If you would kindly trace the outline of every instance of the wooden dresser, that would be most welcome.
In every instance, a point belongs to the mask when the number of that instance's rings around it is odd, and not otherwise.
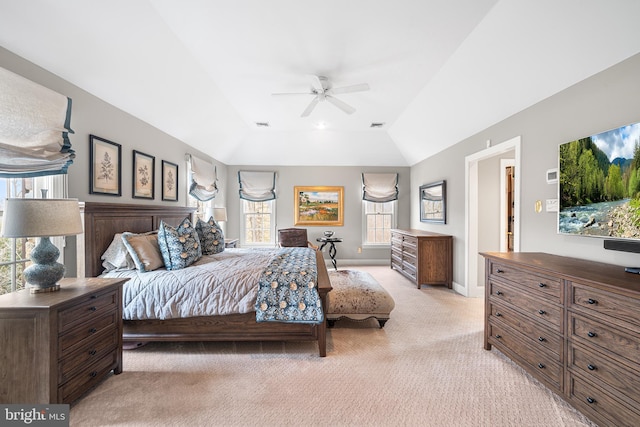
[[[56,292],[32,294],[27,290],[18,291],[0,296],[0,375],[0,403],[71,403],[103,379],[112,370],[117,374],[122,373],[122,284],[128,279],[111,279],[87,278],[83,279],[64,279],[60,282],[61,290]]]
[[[423,285],[443,284],[452,287],[453,265],[453,236],[412,229],[391,229],[391,268],[396,270],[414,282],[419,289]]]
[[[640,275],[624,273],[624,267],[541,253],[482,253],[486,260],[485,349],[490,350],[494,346],[598,424],[604,426],[639,426],[640,420]]]

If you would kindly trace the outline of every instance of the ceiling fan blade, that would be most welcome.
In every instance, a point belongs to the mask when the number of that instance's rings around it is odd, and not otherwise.
[[[290,95],[314,95],[314,93],[310,92],[293,92],[289,93],[274,93],[270,94],[273,96]]]
[[[369,85],[366,83],[361,83],[363,84],[359,84],[329,89],[328,92],[331,94],[335,94],[350,93],[355,92],[366,91],[370,89]]]
[[[332,96],[328,95],[325,98],[326,100],[334,105],[343,111],[348,114],[353,114],[351,113],[355,112],[355,108],[354,108],[340,100]]]
[[[301,117],[306,117],[310,115],[310,114],[314,109],[318,103],[319,101],[319,97],[317,96],[313,98],[313,99],[308,105],[301,115]]]

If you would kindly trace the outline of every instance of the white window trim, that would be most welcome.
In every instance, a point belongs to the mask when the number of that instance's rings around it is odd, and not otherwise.
[[[362,245],[361,245],[363,249],[383,249],[391,247],[391,242],[385,243],[371,243],[367,242],[367,225],[366,202],[367,201],[363,200],[361,206],[361,220],[362,224],[361,237]],[[397,213],[398,203],[396,199],[390,203],[393,203],[393,207],[392,224],[391,228],[397,228],[397,221],[398,211]]]
[[[273,247],[277,244],[276,235],[276,228],[277,230],[276,221],[276,212],[277,206],[276,199],[265,201],[266,202],[271,202],[272,205],[271,210],[270,233],[271,238],[270,242],[266,243],[246,243],[246,234],[244,218],[243,199],[240,199],[239,219],[240,229],[240,246],[250,248],[269,247]]]

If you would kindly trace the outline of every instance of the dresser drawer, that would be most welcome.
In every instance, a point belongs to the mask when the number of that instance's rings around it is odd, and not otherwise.
[[[117,363],[117,351],[106,354],[106,355],[94,363],[62,385],[58,388],[59,396],[63,402],[68,403],[73,402],[85,392],[100,382],[109,371],[112,370]]]
[[[560,278],[542,275],[525,270],[517,268],[507,264],[493,263],[492,261],[489,274],[491,279],[506,281],[512,283],[522,290],[534,295],[538,295],[542,298],[559,304],[563,302],[562,287],[562,282]]]
[[[84,301],[75,305],[71,308],[63,310],[59,313],[59,331],[64,332],[78,323],[83,322],[87,319],[99,317],[118,308],[118,292],[111,292],[101,295],[93,294],[86,296]]]
[[[499,322],[503,322],[524,335],[535,343],[537,347],[543,347],[554,353],[558,361],[562,362],[563,336],[557,332],[554,332],[537,322],[533,322],[528,318],[511,309],[499,304],[492,303],[490,306],[491,315]]]
[[[640,408],[640,383],[638,380],[638,374],[640,371],[640,366],[636,365],[630,366],[623,365],[610,357],[591,349],[574,344],[570,342],[568,354],[568,365],[571,370],[579,375],[588,379],[594,383],[615,387],[618,397],[622,394],[637,400],[634,404]]]
[[[118,331],[117,322],[118,311],[114,311],[106,315],[96,319],[90,319],[90,321],[77,325],[72,329],[60,336],[59,353],[59,357],[64,357],[71,352],[75,351],[79,344],[84,344],[82,341],[100,333],[104,331]]]
[[[630,324],[626,326],[640,333],[640,310],[638,310],[638,300],[614,293],[602,291],[598,289],[577,283],[573,282],[570,289],[570,307],[581,311],[591,315],[599,315],[607,319],[614,318]]]
[[[490,342],[502,350],[506,347],[508,351],[514,353],[526,362],[530,367],[529,371],[536,375],[544,376],[547,381],[555,386],[556,391],[560,391],[562,382],[562,365],[557,359],[557,355],[551,355],[546,351],[541,351],[541,349],[535,349],[532,340],[528,339],[510,328],[502,326],[495,322],[490,322]]]
[[[581,342],[598,347],[607,351],[612,352],[635,363],[640,363],[640,336],[629,331],[623,331],[604,324],[594,319],[590,319],[583,317],[578,314],[569,312],[569,332],[570,338],[574,338],[579,342]]]
[[[72,377],[77,374],[79,369],[83,369],[84,365],[89,364],[102,357],[109,352],[116,352],[119,338],[119,331],[115,329],[104,331],[83,342],[75,351],[61,358],[59,362],[59,383],[64,383]]]
[[[596,386],[592,385],[591,383],[571,374],[569,380],[569,400],[575,407],[581,410],[604,426],[629,427],[635,427],[640,425],[640,415],[627,406]]]
[[[533,297],[519,289],[516,289],[500,282],[490,280],[489,284],[490,288],[490,299],[493,301],[500,301],[504,304],[508,304],[533,317],[547,323],[555,331],[562,332],[562,307],[554,304],[548,301]]]

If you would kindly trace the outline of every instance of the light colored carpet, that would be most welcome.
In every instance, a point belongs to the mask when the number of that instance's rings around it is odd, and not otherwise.
[[[374,319],[364,322],[339,321],[329,332],[327,358],[318,358],[315,343],[157,343],[124,353],[124,373],[112,375],[71,408],[70,421],[72,426],[416,426],[593,426],[586,419],[495,350],[489,352],[482,349],[483,300],[462,297],[443,287],[424,287],[420,290],[388,267],[358,267],[351,267],[369,272],[394,298],[396,305],[385,327],[381,330]]]

